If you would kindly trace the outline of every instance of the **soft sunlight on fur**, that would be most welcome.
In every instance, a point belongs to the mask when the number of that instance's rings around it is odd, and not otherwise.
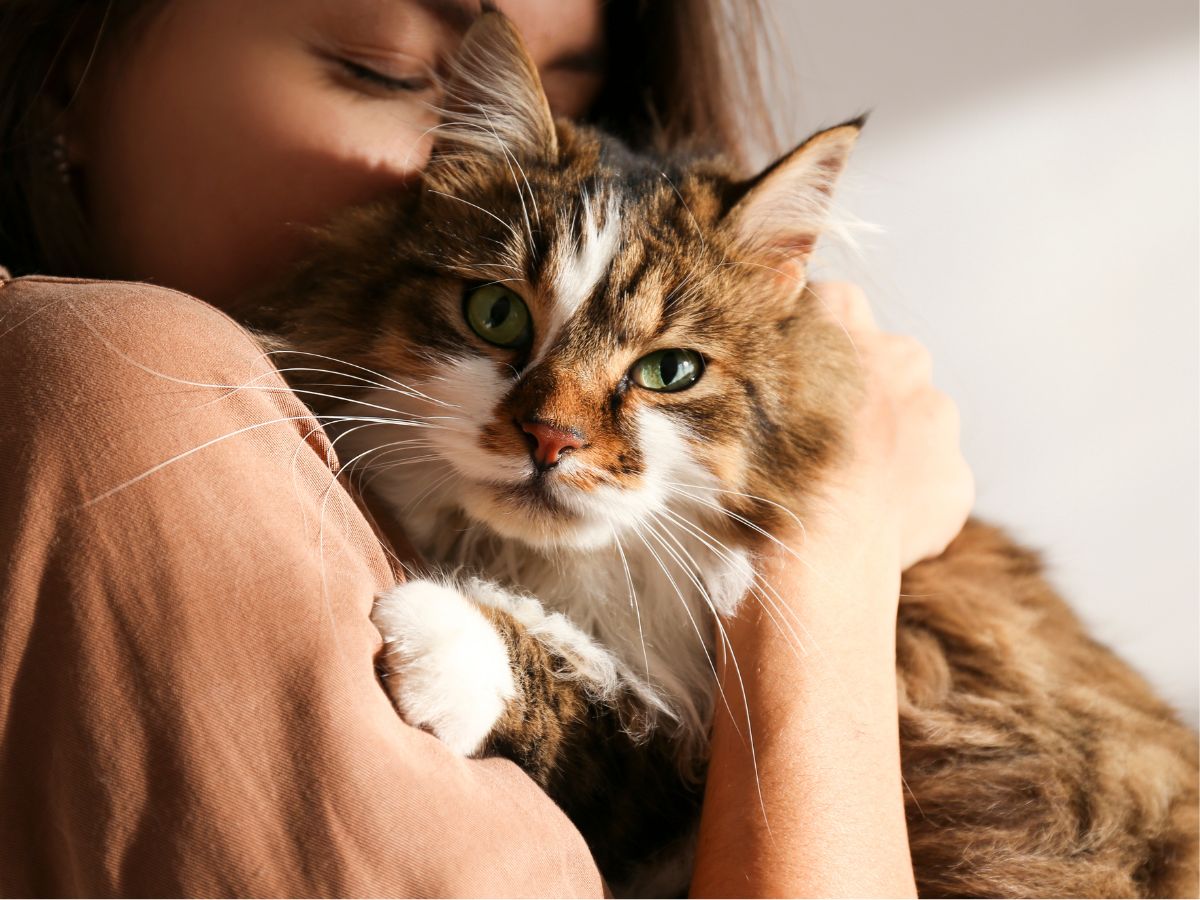
[[[321,233],[307,259],[284,281],[245,306],[266,347],[301,361],[281,370],[330,431],[346,469],[391,505],[440,580],[411,582],[380,598],[375,617],[387,642],[388,688],[402,713],[465,752],[508,756],[530,773],[579,826],[617,893],[679,894],[686,889],[712,720],[734,704],[717,692],[714,662],[722,621],[743,603],[758,604],[809,667],[822,656],[782,597],[754,571],[756,552],[785,526],[800,533],[821,474],[843,451],[845,423],[860,393],[854,348],[805,287],[808,265],[862,121],[821,131],[754,178],[743,179],[722,160],[640,157],[598,130],[552,120],[533,66],[505,18],[488,13],[470,30],[451,72],[435,153],[418,185],[342,216]],[[901,727],[911,843],[919,889],[926,895],[1170,895],[1196,891],[1197,741],[1131,670],[1092,640],[1041,576],[1037,559],[989,527],[972,521],[944,555],[905,573],[898,634]],[[753,751],[753,722],[736,723]]]
[[[466,756],[478,752],[517,692],[506,645],[476,605],[465,600],[456,588],[425,580],[413,580],[397,586],[380,597],[371,615],[385,641],[384,676],[393,686],[392,693],[407,721],[432,731],[455,752]]]

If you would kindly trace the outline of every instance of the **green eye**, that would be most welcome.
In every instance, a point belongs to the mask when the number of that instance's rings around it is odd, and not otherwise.
[[[464,314],[469,325],[478,336],[489,343],[506,348],[521,348],[527,346],[532,339],[530,314],[524,302],[516,293],[500,285],[490,284],[468,291],[464,303]]]
[[[679,391],[691,387],[700,377],[704,370],[703,358],[696,351],[681,349],[667,349],[649,354],[636,362],[631,371],[631,376],[636,383],[646,389],[663,392]]]

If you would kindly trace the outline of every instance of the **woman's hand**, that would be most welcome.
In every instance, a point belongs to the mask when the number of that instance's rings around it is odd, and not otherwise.
[[[865,391],[850,425],[848,452],[818,487],[821,501],[805,511],[805,527],[762,549],[759,583],[735,618],[721,623],[720,668],[723,704],[718,704],[692,891],[694,896],[914,896],[915,889],[907,840],[900,762],[895,664],[895,617],[901,569],[944,550],[965,523],[973,497],[973,480],[958,447],[958,417],[953,403],[932,386],[929,356],[914,339],[881,333],[860,290],[848,284],[820,284],[813,288],[824,309],[848,331],[863,367]]]
[[[848,457],[828,475],[823,491],[831,516],[829,522],[817,521],[815,527],[835,527],[835,519],[857,528],[867,522],[894,531],[901,570],[944,551],[966,522],[974,500],[974,479],[959,447],[959,415],[953,400],[932,385],[932,365],[928,351],[912,337],[881,332],[862,291],[854,284],[830,282],[811,285],[822,309],[844,328],[855,347],[863,370],[865,394],[850,425]]]

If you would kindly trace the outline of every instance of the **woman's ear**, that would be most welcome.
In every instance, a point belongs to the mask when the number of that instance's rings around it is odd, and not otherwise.
[[[506,154],[521,160],[555,161],[558,154],[557,136],[552,115],[535,65],[514,25],[499,11],[489,11],[480,16],[469,29],[449,66],[443,103],[445,122],[436,132],[435,153],[457,158],[463,154],[506,163]]]
[[[735,249],[746,261],[779,271],[782,276],[800,283],[804,280],[807,261],[826,222],[833,188],[847,161],[865,120],[865,116],[817,133],[769,166],[746,185],[740,198],[726,215],[727,226],[731,229]]]

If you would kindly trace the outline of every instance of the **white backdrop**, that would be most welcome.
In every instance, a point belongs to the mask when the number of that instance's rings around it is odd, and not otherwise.
[[[1200,341],[1197,38],[1196,0],[770,0],[789,74],[779,92],[784,135],[796,138],[872,109],[841,197],[846,209],[884,230],[864,238],[862,260],[827,253],[824,274],[855,279],[866,288],[885,328],[915,334],[933,351],[936,382],[961,405],[964,449],[979,481],[977,511],[1043,552],[1053,579],[1102,639],[1130,659],[1194,725],[1197,721],[1200,584]]]

